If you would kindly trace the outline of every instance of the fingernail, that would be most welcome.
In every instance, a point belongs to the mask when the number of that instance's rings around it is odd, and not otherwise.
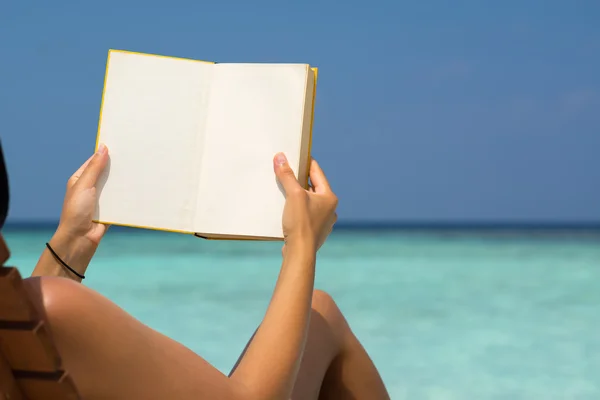
[[[100,144],[97,150],[98,155],[99,154],[102,154],[106,152],[106,146],[104,144]]]
[[[275,158],[275,160],[276,164],[281,166],[282,165],[286,164],[287,160],[284,154],[282,153],[278,153]]]

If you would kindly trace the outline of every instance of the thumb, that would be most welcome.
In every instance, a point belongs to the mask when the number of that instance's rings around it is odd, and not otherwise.
[[[99,177],[102,173],[106,166],[108,161],[108,151],[105,145],[100,144],[97,151],[94,156],[90,159],[81,176],[77,181],[78,185],[88,188],[94,187]]]
[[[280,183],[283,187],[287,195],[288,194],[302,188],[298,182],[294,173],[290,166],[286,157],[283,153],[278,153],[274,158],[274,168],[276,176]]]

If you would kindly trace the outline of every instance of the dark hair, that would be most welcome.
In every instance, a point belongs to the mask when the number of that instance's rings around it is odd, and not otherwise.
[[[1,141],[0,142],[0,229],[3,227],[8,213],[9,205],[9,186],[8,179]]]

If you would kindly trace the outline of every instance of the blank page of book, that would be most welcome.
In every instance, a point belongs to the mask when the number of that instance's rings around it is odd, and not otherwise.
[[[104,175],[105,184],[100,188],[98,212],[95,219],[103,222],[160,229],[193,232],[199,170],[199,157],[205,114],[201,111],[207,109],[213,64],[196,61],[117,51],[111,51],[109,56],[99,131],[98,142],[107,145],[111,161]]]
[[[275,238],[282,238],[282,216],[285,198],[277,183],[274,173],[272,159],[277,152],[284,152],[297,175],[299,166],[307,85],[309,66],[305,64],[215,64],[199,181],[197,211],[195,223],[196,232],[207,234],[220,234]],[[309,89],[312,96],[312,85]]]

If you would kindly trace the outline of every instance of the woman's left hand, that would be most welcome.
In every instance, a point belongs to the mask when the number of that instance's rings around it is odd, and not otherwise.
[[[57,233],[75,240],[86,239],[94,248],[98,246],[108,227],[109,226],[93,222],[94,215],[96,211],[97,203],[97,192],[96,185],[98,180],[105,168],[108,162],[108,150],[104,145],[100,145],[97,152],[86,161],[68,180],[66,193]]]
[[[96,153],[85,162],[69,179],[58,229],[48,243],[59,258],[80,275],[75,275],[69,271],[45,248],[31,276],[53,276],[66,277],[80,282],[108,227],[108,226],[93,222],[97,204],[97,192],[96,185],[108,162],[108,152],[105,146],[101,145]]]

